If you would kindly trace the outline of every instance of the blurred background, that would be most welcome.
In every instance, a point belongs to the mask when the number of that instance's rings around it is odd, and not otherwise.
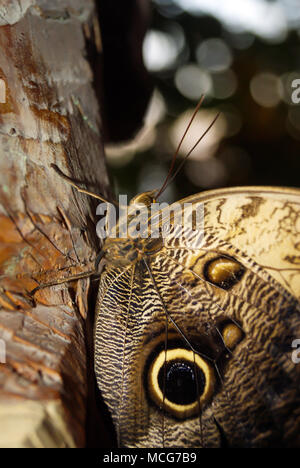
[[[181,148],[176,167],[219,111],[220,116],[205,138],[193,152],[174,181],[168,188],[161,199],[170,202],[201,191],[221,187],[243,185],[263,185],[300,186],[300,104],[292,102],[292,81],[300,78],[300,0],[153,0],[150,5],[151,12],[141,47],[144,63],[154,89],[144,120],[144,125],[130,141],[119,143],[108,143],[106,149],[107,158],[115,192],[126,194],[130,197],[139,192],[160,187],[168,171],[173,154],[201,95],[205,94],[205,100]],[[120,92],[130,94],[130,90],[125,87]]]

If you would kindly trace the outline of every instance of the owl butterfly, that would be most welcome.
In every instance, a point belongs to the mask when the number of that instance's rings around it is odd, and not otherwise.
[[[300,338],[300,191],[295,189],[268,187],[243,187],[208,191],[180,200],[176,205],[188,204],[189,215],[200,203],[204,214],[199,226],[183,226],[182,236],[176,236],[177,225],[174,217],[170,216],[170,230],[163,236],[164,211],[157,218],[158,238],[106,238],[102,251],[102,271],[97,302],[94,337],[95,349],[95,370],[98,386],[111,414],[121,447],[261,447],[300,446],[300,366],[292,360],[293,340]],[[148,192],[134,198],[131,204],[142,201],[149,207],[158,192]]]

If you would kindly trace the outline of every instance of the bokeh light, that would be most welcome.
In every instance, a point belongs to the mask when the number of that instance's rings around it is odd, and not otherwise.
[[[236,92],[237,86],[237,79],[236,74],[231,70],[229,69],[219,73],[213,73],[211,76],[212,80],[213,96],[218,99],[225,99],[231,97]]]
[[[226,119],[222,113],[212,127],[192,153],[189,158],[190,160],[195,159],[199,160],[210,158],[215,153],[219,143],[226,133]],[[183,141],[179,151],[179,155],[184,156],[188,153],[202,134],[208,127],[218,113],[218,109],[209,108],[209,110],[205,109],[202,109],[195,118],[188,132]],[[180,115],[171,126],[169,136],[173,150],[175,150],[190,121],[194,111],[193,109],[189,109]]]
[[[152,24],[145,38],[143,49],[144,63],[152,77],[156,90],[142,129],[132,143],[108,149],[108,160],[121,189],[131,194],[160,186],[169,169],[173,154],[201,95],[205,95],[204,102],[183,143],[175,165],[175,169],[219,111],[221,116],[191,155],[164,196],[181,198],[195,192],[215,187],[241,185],[272,185],[299,186],[300,160],[299,156],[300,134],[300,105],[292,101],[292,81],[300,78],[299,44],[300,36],[300,15],[299,0],[187,0],[152,0],[153,11]]]
[[[227,178],[227,173],[226,168],[222,161],[215,158],[211,158],[203,161],[189,161],[186,165],[185,171],[188,177],[193,184],[197,186],[202,187],[205,189],[214,188],[220,185],[225,185]]]
[[[290,14],[290,5],[285,1],[251,0],[228,0],[224,1],[216,0],[175,0],[175,3],[185,10],[195,14],[209,14],[215,17],[223,23],[227,28],[238,32],[247,31],[254,33],[264,39],[274,42],[280,42],[284,40],[287,34],[289,23],[295,24],[295,18],[293,19]],[[299,11],[296,19],[299,25],[300,20]]]
[[[282,94],[280,90],[281,83],[279,77],[272,73],[263,72],[258,74],[253,77],[250,83],[250,91],[253,98],[259,105],[266,107],[273,107],[278,105]]]
[[[201,67],[210,71],[215,72],[219,72],[225,70],[231,66],[233,58],[231,51],[227,44],[223,40],[219,38],[211,38],[201,42],[196,49],[196,57],[197,61]]]
[[[255,39],[255,35],[249,32],[229,32],[228,30],[224,30],[223,37],[224,35],[224,39],[228,41],[228,42],[231,46],[232,47],[236,49],[241,50],[247,49],[252,46]]]
[[[178,90],[181,94],[189,99],[198,100],[202,94],[207,96],[212,93],[213,85],[212,79],[209,73],[199,67],[195,64],[188,64],[181,67],[176,71],[175,76],[175,84]]]
[[[179,51],[179,49],[173,36],[167,33],[159,31],[151,30],[147,33],[144,41],[143,48],[143,53],[144,61],[146,66],[149,71],[160,71],[166,69],[171,66],[175,64]]]

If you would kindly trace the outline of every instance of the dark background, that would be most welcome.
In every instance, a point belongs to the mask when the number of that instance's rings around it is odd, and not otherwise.
[[[111,64],[106,63],[106,90],[110,89],[106,127],[108,144],[106,149],[109,168],[116,193],[126,194],[130,197],[141,191],[160,187],[167,173],[173,153],[188,121],[185,112],[195,107],[203,91],[205,100],[188,136],[185,152],[179,157],[176,165],[209,124],[218,111],[222,112],[216,124],[186,163],[165,195],[169,202],[201,191],[225,186],[252,185],[300,186],[300,104],[292,104],[292,80],[300,77],[300,5],[298,0],[243,0],[239,2],[210,0],[152,0],[148,9],[146,0],[113,3],[114,9],[107,6],[105,14],[114,18],[114,28],[107,20],[101,26],[105,53],[110,56]],[[133,124],[130,128],[133,113],[140,120],[152,88],[156,91],[146,119],[146,126],[128,143],[116,143],[137,133]],[[202,9],[190,11],[188,5],[202,4]],[[140,63],[143,57],[145,67]]]

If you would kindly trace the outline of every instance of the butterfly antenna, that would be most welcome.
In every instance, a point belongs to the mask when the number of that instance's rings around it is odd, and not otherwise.
[[[173,156],[169,170],[165,180],[161,188],[156,196],[157,199],[162,193],[165,189],[171,176],[175,163],[177,156],[183,141],[200,107],[201,106],[204,99],[204,95],[202,95],[189,122],[183,135],[181,139]]]
[[[172,183],[175,178],[182,168],[186,161],[190,155],[198,145],[204,137],[212,127],[218,118],[220,114],[221,113],[217,113],[217,115],[216,115],[211,123],[199,138],[195,144],[194,145],[181,162],[179,166],[171,178],[165,186],[164,189],[165,190],[170,183]],[[162,190],[160,190],[159,195],[162,193]]]

